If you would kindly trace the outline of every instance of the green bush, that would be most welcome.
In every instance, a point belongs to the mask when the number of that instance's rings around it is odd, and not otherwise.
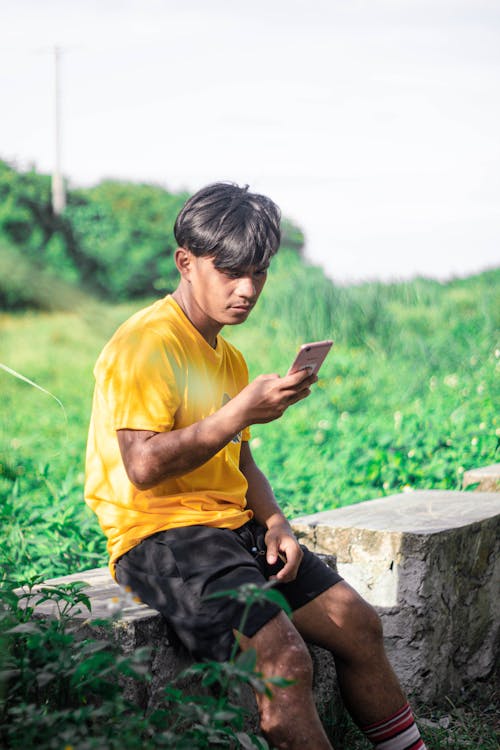
[[[178,276],[172,254],[176,247],[173,229],[176,216],[187,198],[187,193],[171,193],[160,186],[108,180],[90,188],[68,189],[67,206],[61,217],[53,214],[51,203],[51,182],[49,176],[39,174],[33,169],[23,172],[0,160],[0,243],[9,250],[10,266],[16,257],[21,272],[5,274],[0,284],[0,308],[9,309],[28,307],[55,309],[60,297],[56,294],[52,303],[37,289],[40,277],[57,277],[60,283],[77,285],[109,301],[126,300],[173,290]],[[303,247],[303,233],[286,218],[283,222],[283,244],[297,252]],[[21,275],[23,279],[22,287],[18,282]]]
[[[26,584],[16,589],[3,580],[0,593],[0,746],[12,750],[36,747],[42,750],[139,750],[145,747],[192,750],[215,747],[266,750],[269,746],[264,739],[245,730],[246,711],[239,705],[242,686],[249,685],[257,692],[271,696],[273,687],[285,687],[290,683],[278,677],[265,678],[256,671],[256,653],[252,649],[237,655],[237,646],[227,662],[206,662],[190,666],[172,683],[166,686],[155,707],[145,710],[124,697],[124,681],[149,681],[150,648],[142,647],[125,656],[121,653],[114,638],[112,620],[92,621],[88,596],[84,593],[85,584],[75,583],[56,586]],[[245,605],[244,618],[252,605],[269,598],[291,613],[284,598],[269,586],[249,586],[223,594],[239,598]],[[206,689],[198,695],[190,695],[175,684],[190,676]],[[38,608],[48,600],[55,608],[55,616],[42,615]],[[85,627],[74,617],[87,611],[90,615]],[[94,637],[94,627],[100,628],[99,640]]]
[[[174,195],[157,186],[107,181],[93,188],[68,191],[66,211],[60,216],[54,215],[51,205],[50,178],[34,171],[20,172],[0,160],[0,235],[6,245],[18,248],[20,263],[33,264],[32,285],[36,288],[36,279],[41,268],[67,282],[79,284],[112,300],[130,298],[171,288],[175,271],[172,255],[174,244],[172,229],[174,219],[187,196],[183,194]],[[15,289],[9,293],[5,278],[0,303],[9,309],[19,305]],[[20,297],[27,303],[30,299],[30,290]]]
[[[108,181],[86,190],[77,190],[69,193],[65,219],[71,226],[75,241],[83,254],[95,263],[96,270],[93,280],[111,300],[126,299],[173,289],[177,276],[173,255],[176,245],[172,230],[175,219],[186,198],[187,194],[173,195],[158,186],[115,182]]]

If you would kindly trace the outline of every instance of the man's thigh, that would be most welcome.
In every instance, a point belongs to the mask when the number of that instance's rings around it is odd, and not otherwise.
[[[242,630],[242,620],[246,604],[240,598],[212,596],[227,591],[235,591],[244,584],[252,583],[260,587],[278,572],[281,562],[272,567],[266,563],[265,530],[252,520],[239,529],[233,530],[199,526],[186,527],[159,532],[145,539],[116,562],[116,575],[119,583],[128,586],[146,604],[162,613],[187,648],[197,658],[228,659],[234,644],[234,631],[242,632],[246,637],[251,637],[281,610],[274,603],[264,600],[245,612],[245,623]],[[292,610],[298,609],[341,579],[339,575],[304,547],[304,554],[295,582],[275,585],[287,600]]]
[[[363,651],[368,641],[381,637],[381,629],[380,620],[374,608],[367,602],[344,580],[329,588],[317,597],[293,613],[293,623],[306,641],[322,646],[341,658],[350,659],[354,653]]]
[[[251,583],[261,587],[266,581],[253,554],[247,548],[246,540],[231,530],[200,526],[192,526],[160,532],[145,539],[118,560],[116,566],[116,576],[119,583],[129,587],[144,603],[160,612],[172,627],[181,641],[195,657],[222,660],[229,658],[234,642],[234,631],[241,628],[245,602],[230,596],[213,596],[228,591],[236,592],[241,585]],[[251,636],[280,611],[275,604],[269,602],[254,608],[248,613],[244,627],[244,635]]]

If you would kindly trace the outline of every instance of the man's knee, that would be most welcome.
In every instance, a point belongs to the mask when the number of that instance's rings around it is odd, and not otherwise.
[[[374,607],[366,601],[358,594],[354,591],[352,591],[344,625],[345,630],[351,633],[352,637],[351,640],[353,651],[357,658],[367,658],[376,651],[379,651],[383,646],[383,629],[380,617]]]
[[[382,627],[381,620],[375,608],[358,594],[356,592],[352,598],[350,610],[353,623],[356,627],[361,629],[371,637],[378,638],[382,638]]]
[[[312,705],[313,664],[308,648],[290,620],[283,615],[284,621],[268,623],[254,638],[257,651],[257,667],[265,677],[277,677],[286,679],[290,683],[282,687],[271,685],[272,699],[261,695],[256,696],[259,708],[261,730],[272,742],[275,747],[292,747],[290,740],[295,731],[289,717],[300,715],[304,708]]]
[[[383,647],[383,632],[380,618],[374,607],[365,600],[347,582],[342,582],[333,587],[318,599],[319,612],[309,612],[309,619],[314,621],[314,613],[318,621],[326,614],[328,618],[323,627],[323,635],[328,628],[327,621],[330,626],[330,638],[323,638],[324,644],[332,650],[335,655],[350,661],[369,658],[371,654]]]
[[[313,670],[312,660],[308,649],[304,641],[290,620],[284,613],[280,614],[264,625],[252,638],[246,639],[246,647],[254,647],[257,653],[257,666],[264,676],[279,676],[304,686],[312,684]]]
[[[312,687],[313,675],[313,665],[310,653],[306,645],[298,633],[298,639],[288,646],[283,656],[286,667],[282,676],[296,684],[306,688]]]

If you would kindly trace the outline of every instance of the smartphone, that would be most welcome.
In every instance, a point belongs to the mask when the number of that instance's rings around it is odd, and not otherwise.
[[[324,360],[333,344],[333,340],[323,340],[325,341],[314,342],[303,344],[300,348],[287,374],[290,374],[299,370],[307,369],[310,375],[317,374]]]

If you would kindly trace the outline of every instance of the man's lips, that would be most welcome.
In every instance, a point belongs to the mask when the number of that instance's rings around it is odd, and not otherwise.
[[[250,311],[254,305],[242,304],[231,305],[230,309],[241,311]]]

